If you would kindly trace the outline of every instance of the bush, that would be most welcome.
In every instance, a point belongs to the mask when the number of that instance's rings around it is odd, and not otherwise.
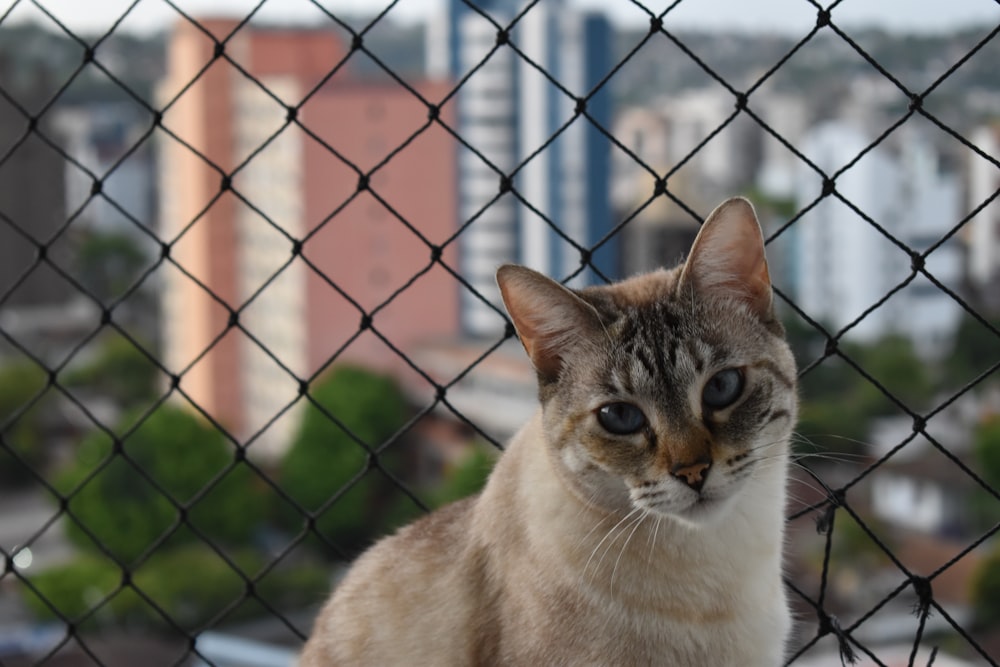
[[[446,469],[442,479],[438,485],[419,494],[431,511],[448,504],[480,492],[484,486],[496,461],[498,452],[480,444],[474,444],[456,464]],[[403,526],[424,514],[424,510],[407,495],[400,493],[384,523],[385,532],[390,532]]]
[[[67,494],[82,484],[69,503],[69,510],[75,519],[66,522],[71,540],[85,549],[96,550],[95,540],[117,558],[129,563],[142,554],[179,521],[182,513],[175,503],[185,506],[186,522],[212,539],[225,544],[245,544],[263,520],[264,510],[261,497],[254,489],[252,472],[243,464],[230,468],[235,454],[220,432],[184,410],[164,403],[148,416],[121,444],[121,454],[116,453],[112,440],[105,433],[94,433],[81,444],[76,462],[59,479],[59,489]],[[189,543],[196,536],[183,526],[171,537],[171,544]],[[221,478],[212,489],[196,500],[199,493],[222,473]],[[136,417],[132,415],[125,419],[119,432],[125,431]]]
[[[970,594],[971,598],[974,624],[978,629],[994,629],[1000,626],[1000,546],[996,546],[979,564],[970,581]]]
[[[482,491],[496,461],[497,454],[488,450],[483,446],[474,445],[455,467],[446,473],[444,481],[435,491],[432,498],[433,507],[439,507]]]
[[[318,532],[345,550],[360,546],[383,529],[389,499],[394,488],[386,476],[375,470],[366,471],[368,464],[368,451],[326,414],[325,410],[371,448],[377,448],[402,427],[409,416],[403,394],[393,379],[356,367],[338,366],[309,392],[322,411],[310,402],[304,411],[300,427],[281,465],[280,484],[293,500],[306,510],[315,512],[360,474],[364,473],[337,501],[318,517],[316,527]],[[287,506],[279,518],[284,528],[293,533],[301,531],[305,524],[304,517],[294,508]],[[399,455],[391,451],[379,456],[379,466],[393,470],[398,468]]]
[[[251,600],[244,600],[247,589],[246,578],[253,578],[265,565],[264,557],[251,551],[241,550],[229,555],[232,565],[203,544],[186,546],[152,555],[130,577],[131,585],[122,587],[123,573],[120,567],[109,559],[93,554],[82,554],[70,564],[50,569],[29,577],[38,594],[25,588],[24,601],[38,618],[48,620],[63,616],[75,622],[112,594],[111,598],[83,624],[84,629],[93,630],[103,626],[119,628],[123,625],[167,629],[175,627],[163,617],[169,618],[185,632],[196,632],[223,616],[231,620],[251,617],[259,610]],[[329,579],[324,569],[314,563],[297,563],[292,567],[278,566],[262,578],[254,587],[256,593],[273,606],[289,609],[311,604],[327,593]]]
[[[27,360],[21,360],[0,367],[0,482],[4,485],[24,485],[35,478],[25,466],[37,472],[44,468],[48,459],[43,436],[42,417],[47,402],[44,398],[25,410],[25,408],[47,386],[47,374],[42,368]]]
[[[139,349],[124,336],[114,335],[103,339],[100,348],[92,361],[65,374],[62,383],[68,387],[86,387],[115,401],[119,406],[130,407],[150,402],[157,396],[157,382],[161,375],[159,368]]]

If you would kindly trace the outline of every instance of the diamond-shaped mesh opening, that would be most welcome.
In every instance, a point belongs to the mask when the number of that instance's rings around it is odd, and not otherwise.
[[[753,198],[765,233],[777,303],[800,368],[801,419],[794,438],[785,578],[797,620],[787,664],[998,664],[1000,420],[1000,207],[1000,89],[994,80],[1000,13],[988,0],[948,5],[956,29],[910,30],[935,10],[916,6],[888,21],[868,3],[783,0],[780,31],[760,14],[726,2],[620,3],[603,16],[593,3],[445,2],[433,16],[401,2],[368,16],[308,0],[229,3],[226,15],[208,15],[196,2],[124,0],[82,16],[76,2],[16,0],[0,8],[0,549],[1,554],[0,665],[227,664],[241,650],[289,664],[341,567],[380,535],[479,487],[496,452],[537,406],[531,370],[501,309],[493,273],[502,262],[526,263],[574,286],[598,284],[680,260],[712,205],[733,193]],[[707,15],[732,15],[730,33],[705,29]]]

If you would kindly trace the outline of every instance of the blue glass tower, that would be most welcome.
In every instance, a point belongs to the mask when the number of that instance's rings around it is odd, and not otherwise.
[[[571,284],[580,287],[596,280],[589,270],[580,271],[581,254],[574,244],[588,251],[604,238],[613,226],[610,198],[610,143],[582,112],[606,129],[611,126],[612,94],[606,87],[590,94],[611,68],[612,30],[604,15],[581,12],[561,0],[547,0],[530,8],[510,30],[510,40],[524,56],[505,46],[493,51],[497,38],[497,25],[506,29],[522,9],[523,0],[498,0],[478,2],[475,7],[492,18],[492,22],[460,0],[449,0],[448,30],[449,60],[452,80],[458,81],[474,70],[458,93],[458,132],[475,150],[460,148],[458,193],[460,224],[469,224],[460,237],[462,273],[472,286],[494,304],[500,304],[493,277],[497,266],[506,262],[522,263],[560,280],[576,274]],[[462,318],[467,333],[489,336],[502,329],[503,321],[491,307],[463,289]],[[618,248],[613,238],[593,253],[589,262],[607,277],[618,278]],[[514,191],[498,198],[502,176],[513,174]]]

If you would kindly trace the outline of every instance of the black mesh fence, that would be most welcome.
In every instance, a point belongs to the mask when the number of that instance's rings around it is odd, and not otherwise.
[[[1000,23],[904,37],[841,23],[841,2],[793,4],[805,27],[794,36],[699,32],[675,27],[694,0],[654,10],[622,2],[633,19],[617,30],[598,14],[557,2],[446,3],[449,13],[425,26],[395,2],[363,20],[318,2],[260,1],[236,18],[202,17],[169,0],[123,3],[115,21],[84,34],[45,0],[14,0],[0,12],[0,548],[0,664],[249,664],[247,655],[289,665],[338,569],[377,535],[478,487],[493,455],[534,406],[532,379],[490,283],[497,263],[530,258],[573,286],[613,279],[679,258],[713,204],[741,192],[755,200],[766,232],[776,293],[801,368],[802,422],[796,434],[786,578],[797,620],[788,664],[996,664],[1000,651],[1000,422],[998,321],[1000,87],[994,79]],[[163,31],[132,24],[155,4]]]

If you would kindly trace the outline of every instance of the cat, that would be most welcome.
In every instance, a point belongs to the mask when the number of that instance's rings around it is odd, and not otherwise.
[[[502,298],[537,376],[541,409],[510,441],[480,495],[446,506],[380,541],[357,560],[321,612],[301,655],[299,667],[408,665],[434,667],[482,665],[543,666],[668,665],[678,667],[774,667],[781,664],[791,622],[781,577],[788,443],[797,414],[796,367],[774,308],[761,231],[752,204],[738,197],[723,203],[705,220],[684,264],[607,285],[573,291],[528,268],[506,264],[496,274]]]

